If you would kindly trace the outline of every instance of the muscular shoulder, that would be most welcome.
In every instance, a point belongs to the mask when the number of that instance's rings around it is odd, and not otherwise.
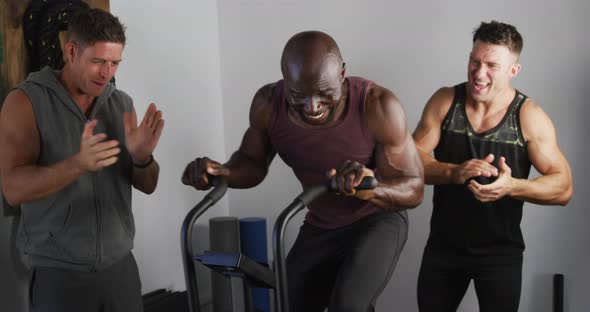
[[[404,109],[399,100],[392,91],[376,84],[372,84],[367,91],[367,95],[365,107],[367,122],[367,126],[369,130],[375,137],[379,141],[385,141],[396,140],[406,135],[406,117]]]
[[[431,97],[428,101],[424,109],[424,115],[440,122],[442,121],[449,110],[452,104],[455,93],[455,87],[440,87]]]
[[[365,108],[368,118],[392,117],[401,110],[403,112],[402,106],[399,100],[394,93],[386,88],[374,83],[369,86],[367,91]]]
[[[272,100],[275,89],[276,83],[270,83],[259,88],[253,98],[249,114],[250,126],[254,128],[261,129],[268,129],[272,120],[273,106]]]
[[[544,137],[548,132],[555,132],[554,127],[551,120],[547,114],[539,105],[529,98],[522,105],[519,116],[520,116],[520,122],[523,134],[527,142],[528,141],[537,137]]]
[[[536,118],[540,117],[545,116],[547,115],[541,107],[536,102],[529,98],[527,98],[525,102],[522,105],[520,112],[521,121],[533,121],[535,117]]]
[[[418,147],[427,154],[431,153],[435,149],[439,142],[441,133],[440,131],[443,120],[444,119],[452,104],[455,92],[453,87],[442,87],[435,92],[430,98],[424,108],[419,122],[413,133],[413,137]]]
[[[7,95],[1,108],[1,113],[2,119],[9,120],[18,120],[23,117],[29,117],[33,116],[32,104],[28,96],[23,90],[19,89],[14,89]]]
[[[9,93],[5,100],[0,112],[0,159],[3,166],[9,163],[13,164],[18,163],[31,163],[35,161],[38,155],[39,145],[39,137],[36,123],[31,103],[25,92],[19,89],[15,89]]]

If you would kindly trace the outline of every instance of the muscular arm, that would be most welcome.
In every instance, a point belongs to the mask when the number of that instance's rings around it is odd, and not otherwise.
[[[402,106],[398,100],[390,91],[374,84],[367,95],[367,117],[368,127],[376,142],[376,174],[379,184],[372,192],[372,196],[368,198],[371,203],[384,209],[395,210],[401,210],[415,207],[420,204],[423,198],[424,180],[423,166],[419,154],[407,128],[405,113]]]
[[[235,188],[249,188],[260,184],[267,174],[271,162],[276,154],[271,145],[270,138],[268,132],[270,126],[272,115],[272,95],[275,84],[270,84],[264,86],[258,90],[252,102],[249,116],[250,124],[244,135],[239,149],[232,155],[230,159],[224,166],[229,169],[229,176],[227,176],[228,186]]]
[[[3,193],[8,204],[12,206],[17,206],[24,203],[41,199],[62,189],[85,173],[77,163],[77,159],[74,156],[47,166],[40,166],[36,164],[40,151],[40,140],[30,100],[21,90],[14,90],[7,97],[0,113],[0,170]]]
[[[540,177],[530,180],[524,179],[513,179],[512,189],[510,193],[511,196],[519,199],[538,204],[549,205],[564,205],[568,203],[573,194],[573,186],[571,170],[567,160],[558,146],[555,129],[552,122],[545,112],[536,104],[528,99],[521,109],[520,116],[523,133],[527,142],[528,153],[532,164],[541,175]]]
[[[426,105],[419,123],[413,134],[417,147],[420,151],[420,155],[424,164],[425,178],[425,183],[434,185],[443,184],[464,184],[469,178],[479,176],[497,176],[498,170],[491,163],[494,158],[491,154],[482,159],[470,159],[460,164],[447,163],[439,161],[432,156],[432,153],[440,141],[442,123],[451,106],[454,95],[454,88],[441,88],[432,96]]]
[[[441,132],[441,126],[443,119],[450,107],[454,93],[453,88],[441,88],[432,96],[426,105],[419,123],[413,134],[414,139],[424,165],[425,184],[449,184],[454,183],[453,169],[458,165],[454,164],[439,162],[431,154],[439,143]]]

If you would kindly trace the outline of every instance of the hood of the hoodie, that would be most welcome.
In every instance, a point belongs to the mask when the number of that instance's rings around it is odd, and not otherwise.
[[[33,83],[48,89],[57,96],[57,98],[82,120],[88,120],[82,112],[79,107],[75,102],[70,94],[59,80],[57,76],[59,72],[52,69],[48,66],[45,66],[42,70],[28,74],[27,83]],[[90,114],[88,118],[92,119],[116,89],[114,83],[109,82],[105,87],[99,96],[95,98]]]

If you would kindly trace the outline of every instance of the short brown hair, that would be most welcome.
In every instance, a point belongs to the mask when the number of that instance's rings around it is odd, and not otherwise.
[[[514,26],[504,23],[496,21],[491,21],[490,23],[482,22],[478,28],[473,31],[473,42],[479,40],[488,43],[504,46],[508,48],[512,52],[520,56],[523,46],[523,40],[520,34]]]
[[[109,42],[120,43],[124,45],[126,41],[125,32],[126,27],[120,22],[118,18],[114,16],[110,13],[100,9],[94,8],[78,10],[70,19],[68,23],[68,41],[72,40],[83,46],[91,46],[98,42]]]

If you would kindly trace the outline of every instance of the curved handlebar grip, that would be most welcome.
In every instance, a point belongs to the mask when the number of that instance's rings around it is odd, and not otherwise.
[[[211,185],[215,188],[207,194],[206,197],[210,197],[213,202],[211,205],[221,199],[224,195],[227,189],[227,182],[225,178],[221,176],[215,176],[209,175],[208,177]]]
[[[365,176],[362,180],[360,184],[354,188],[356,191],[365,190],[369,190],[374,189],[378,186],[378,182],[376,178],[372,176]],[[337,187],[335,179],[330,179],[329,182],[329,187],[330,191],[334,191],[338,188]]]
[[[194,264],[192,248],[193,244],[192,238],[193,228],[198,218],[208,209],[224,196],[227,189],[227,180],[223,177],[209,175],[209,179],[210,183],[214,188],[206,194],[200,202],[192,209],[188,213],[183,222],[181,230],[181,246],[183,257],[183,262],[189,305],[189,312],[201,311],[200,306],[196,273]]]
[[[362,190],[370,190],[374,189],[378,186],[378,182],[376,178],[372,176],[367,176],[365,177],[364,177],[360,184],[356,187],[355,188],[357,191]]]
[[[208,174],[207,175],[207,176],[209,180],[209,184],[214,187],[217,187],[224,183],[225,181],[224,177],[220,176],[216,176]]]

